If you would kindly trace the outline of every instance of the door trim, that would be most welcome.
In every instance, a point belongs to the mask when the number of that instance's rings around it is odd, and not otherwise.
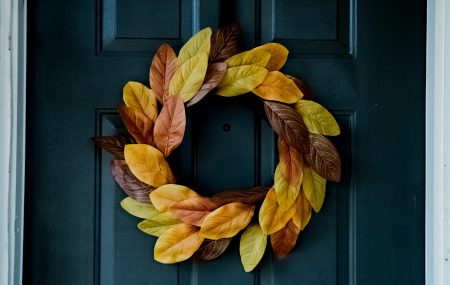
[[[0,138],[0,258],[0,284],[22,284],[23,224],[23,214],[25,150],[25,117],[26,55],[26,0],[1,0],[0,5],[0,91]]]
[[[427,36],[426,91],[426,211],[425,218],[426,228],[425,233],[426,247],[426,267],[425,272],[427,285],[439,285],[450,284],[450,158],[450,110],[450,18],[450,3],[445,0],[429,0],[427,4]]]

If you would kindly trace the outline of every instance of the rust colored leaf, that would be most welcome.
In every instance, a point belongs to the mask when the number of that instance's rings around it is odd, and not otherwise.
[[[145,203],[150,203],[150,199],[149,196],[150,192],[154,190],[154,188],[147,184],[141,181],[134,176],[124,160],[111,160],[111,171],[113,176],[115,180],[126,194],[136,200]]]
[[[154,125],[152,121],[137,109],[124,106],[126,105],[122,105],[117,107],[117,111],[119,112],[126,127],[129,132],[138,143],[142,144],[146,144],[153,145],[154,141],[153,136],[153,129]]]
[[[302,80],[290,75],[286,75],[288,78],[292,79],[297,86],[303,94],[303,98],[301,99],[308,100],[314,100],[315,98],[315,96],[313,92],[309,86],[306,82]]]
[[[269,189],[268,187],[259,186],[250,189],[232,190],[225,191],[215,194],[211,199],[214,203],[220,206],[230,203],[236,202],[240,202],[252,205],[257,204],[263,201]]]
[[[165,104],[160,113],[155,124],[154,135],[155,139],[155,143],[158,148],[164,155],[166,157],[176,148],[181,144],[184,136],[186,121],[185,109],[182,97],[178,95],[174,95],[170,96],[167,96]]]
[[[222,238],[224,239],[213,240],[205,239],[203,243],[196,253],[195,258],[199,259],[200,260],[212,260],[218,257],[223,254],[229,245],[231,241],[231,238]]]
[[[285,178],[287,182],[291,185],[296,185],[301,183],[303,175],[303,159],[302,155],[296,148],[292,147],[288,144],[279,136],[278,142],[279,158],[285,174]]]
[[[99,147],[103,149],[116,156],[116,158],[120,159],[124,159],[124,146],[127,144],[131,144],[135,143],[133,139],[131,137],[125,136],[103,136],[101,137],[95,137],[91,138],[94,143]]]
[[[223,61],[239,52],[239,48],[241,36],[241,30],[237,24],[230,24],[222,27],[212,34],[211,43],[210,62],[219,62]]]
[[[194,198],[187,199],[176,203],[170,207],[170,210],[178,219],[187,224],[198,226],[200,227],[204,219],[210,212],[214,211],[218,207],[210,198],[202,197],[196,197]]]
[[[177,68],[177,58],[175,53],[171,47],[167,44],[162,44],[156,53],[152,61],[151,66],[149,77],[151,87],[156,97],[160,103],[165,104],[165,98],[168,94],[169,90],[169,84],[171,79]]]
[[[296,226],[292,219],[291,219],[284,228],[270,235],[271,245],[272,243],[272,248],[276,255],[277,259],[282,259],[288,255],[292,250],[295,246],[300,232],[300,228]]]
[[[332,143],[328,139],[323,136],[318,134],[310,133],[309,136],[309,140],[308,147],[305,153],[305,158],[310,166],[315,171],[321,176],[331,181],[339,182],[341,177],[341,164],[340,157],[336,149]]]
[[[302,119],[298,113],[290,107],[280,103],[265,101],[264,104],[265,112],[268,119],[273,130],[280,136],[290,145],[294,147],[300,151],[304,151],[308,144],[308,131]]]
[[[226,72],[227,64],[224,62],[215,63],[209,64],[205,77],[204,81],[200,89],[195,96],[186,103],[186,107],[189,107],[195,104],[205,97],[208,93],[216,87],[223,78]]]

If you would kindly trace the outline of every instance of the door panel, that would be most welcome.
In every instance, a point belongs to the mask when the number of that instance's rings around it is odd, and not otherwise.
[[[156,1],[90,0],[68,1],[45,0],[29,4],[29,39],[26,207],[25,262],[24,279],[26,284],[338,284],[423,284],[424,280],[424,54],[425,3],[417,0],[407,2],[339,0],[260,0],[226,1],[172,0]],[[330,109],[341,126],[342,134],[332,140],[340,152],[343,165],[342,182],[328,184],[324,207],[301,234],[295,250],[282,262],[273,257],[269,245],[261,265],[251,273],[245,273],[241,267],[237,237],[223,256],[211,262],[189,261],[176,265],[162,265],[153,260],[154,239],[135,229],[139,220],[120,209],[119,201],[125,196],[112,179],[109,167],[110,155],[93,147],[89,137],[125,133],[125,128],[114,108],[121,100],[122,86],[130,80],[148,83],[148,71],[151,58],[161,43],[166,42],[178,50],[185,41],[201,28],[235,21],[242,26],[244,49],[270,41],[280,42],[290,50],[289,60],[282,71],[305,79],[315,92],[318,102]],[[205,196],[228,189],[271,184],[277,159],[276,138],[266,120],[261,101],[251,94],[229,99],[211,95],[189,109],[186,133],[183,145],[169,158],[179,183],[190,186]]]

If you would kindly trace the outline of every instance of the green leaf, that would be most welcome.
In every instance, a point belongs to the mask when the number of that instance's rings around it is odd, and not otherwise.
[[[180,221],[174,218],[172,214],[169,212],[164,212],[154,216],[152,219],[145,220],[141,222],[138,224],[138,228],[142,231],[150,235],[152,235],[158,237],[173,226],[180,223]]]
[[[267,236],[263,232],[259,224],[254,224],[246,229],[244,233],[242,234],[240,242],[240,251],[241,261],[246,272],[252,271],[258,264],[262,258],[264,254],[266,248],[267,242]]]
[[[160,213],[152,204],[144,203],[139,202],[130,197],[127,197],[120,202],[121,207],[127,212],[132,215],[140,218],[147,219],[152,219],[152,218]]]
[[[304,173],[302,185],[302,188],[306,197],[317,214],[320,210],[324,201],[326,189],[326,179],[322,177],[309,167],[304,165],[303,173]]]
[[[340,134],[340,129],[338,124],[335,119],[329,111],[319,104],[313,101],[305,100],[300,100],[295,104],[295,108],[297,112],[301,115],[308,130],[313,133],[324,135],[332,136],[336,136]]]

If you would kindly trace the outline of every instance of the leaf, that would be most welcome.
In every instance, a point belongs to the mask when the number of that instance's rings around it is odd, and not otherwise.
[[[217,94],[222,96],[229,97],[240,95],[251,91],[262,82],[266,76],[268,71],[265,68],[254,65],[245,65],[243,66],[239,66],[228,68],[224,77],[221,82],[220,82],[216,91]]]
[[[267,236],[263,232],[259,224],[254,224],[246,229],[242,235],[240,241],[240,245],[239,252],[240,250],[241,261],[246,272],[251,272],[258,264],[261,260],[264,254],[266,248],[267,242]]]
[[[206,54],[207,59],[210,53],[211,45],[211,37],[212,31],[209,27],[200,31],[188,40],[188,41],[180,50],[178,58],[179,58],[180,66],[186,62],[190,59],[202,53]]]
[[[249,224],[254,213],[255,206],[247,205],[240,202],[236,202],[234,203],[227,204],[217,209],[208,215],[207,215],[202,224],[200,235],[205,238],[213,240],[232,237]]]
[[[165,157],[169,156],[182,142],[184,136],[186,124],[186,117],[183,99],[178,95],[174,95],[168,97],[156,121],[154,129],[154,137],[155,143],[159,150],[163,153]]]
[[[173,76],[170,82],[169,89],[169,95],[173,96],[176,95],[180,95],[183,99],[184,103],[189,100],[196,95],[200,88],[204,80],[205,76],[208,66],[208,57],[207,53],[201,53],[189,59],[180,66]]]
[[[248,65],[252,65],[261,67],[265,67],[269,61],[271,56],[270,53],[260,50],[251,50],[243,52],[242,52],[231,57],[224,61],[228,64],[228,68],[229,68]]]
[[[272,187],[267,194],[265,199],[260,209],[259,214],[259,222],[264,233],[267,235],[271,234],[283,228],[287,223],[294,215],[296,210],[296,204],[293,205],[288,211],[284,212],[279,206],[277,200],[276,193],[274,187]]]
[[[173,184],[166,184],[154,190],[150,195],[151,201],[156,208],[160,211],[167,211],[170,207],[176,203],[187,199],[199,197],[199,195],[194,191],[185,186],[181,185]]]
[[[218,206],[214,203],[209,198],[203,197],[196,197],[183,200],[174,204],[170,207],[170,211],[180,220],[187,224],[195,225],[200,227],[205,217],[210,213],[215,210]]]
[[[284,228],[272,234],[270,237],[272,248],[275,254],[278,259],[282,259],[286,257],[292,250],[295,246],[300,232],[300,228],[296,226],[292,219],[291,219]]]
[[[273,130],[286,141],[289,145],[295,147],[298,151],[303,151],[308,144],[308,132],[306,127],[302,119],[291,107],[275,102],[265,101],[264,106],[266,115]]]
[[[220,28],[212,34],[211,43],[210,62],[220,62],[225,60],[238,53],[239,51],[239,44],[241,37],[241,30],[237,24],[230,24]]]
[[[199,235],[198,228],[194,226],[185,224],[179,224],[170,228],[159,237],[155,245],[154,252],[154,259],[160,263],[169,264],[180,262],[190,258],[195,253],[205,239]]]
[[[131,171],[138,179],[149,185],[156,187],[169,183],[174,183],[176,180],[168,164],[161,152],[152,146],[143,144],[130,144],[125,146],[125,160]]]
[[[193,105],[198,102],[202,99],[212,90],[216,87],[223,78],[226,72],[227,64],[222,62],[215,63],[209,64],[203,83],[200,88],[200,89],[194,97],[187,102],[186,106],[188,107]]]
[[[265,67],[270,71],[276,71],[282,68],[286,62],[288,57],[288,53],[289,53],[288,49],[282,45],[277,43],[268,43],[255,48],[253,49],[260,51],[258,50],[264,51],[270,53],[271,56],[269,61]]]
[[[159,211],[151,204],[147,203],[143,203],[136,200],[130,197],[127,197],[120,202],[121,207],[127,212],[132,215],[143,219],[150,219],[157,215],[159,215]]]
[[[330,181],[339,182],[341,177],[341,163],[339,155],[336,149],[332,143],[328,139],[321,135],[310,133],[309,136],[309,142],[306,150],[304,156],[311,168],[321,176],[325,178]]]
[[[144,85],[138,82],[128,81],[123,89],[123,99],[127,107],[136,109],[146,116],[151,120],[155,122],[158,115],[157,101],[155,96],[152,90],[148,88]]]
[[[269,189],[270,188],[260,186],[254,187],[250,189],[234,190],[223,191],[216,194],[210,199],[219,206],[235,202],[240,202],[252,205],[257,204],[263,201]]]
[[[149,193],[155,189],[147,184],[146,184],[139,180],[134,176],[124,160],[111,160],[111,171],[113,176],[115,180],[126,194],[136,200],[143,203],[150,203]]]
[[[131,137],[125,136],[103,136],[101,137],[95,137],[91,138],[94,143],[99,147],[103,149],[116,156],[116,158],[120,159],[124,159],[124,146],[127,144],[131,144],[135,143],[133,139]]]
[[[303,189],[298,196],[295,205],[296,210],[294,215],[292,218],[292,220],[296,226],[303,230],[309,222],[312,216],[312,208],[307,199],[305,196]]]
[[[149,76],[150,80],[150,84],[156,97],[161,104],[165,104],[165,99],[169,92],[169,85],[170,81],[178,66],[178,61],[175,53],[171,47],[167,44],[162,44],[153,58],[152,62]]]
[[[145,233],[158,237],[171,228],[175,225],[180,224],[180,221],[176,219],[168,212],[164,212],[151,218],[153,219],[147,219],[143,221],[138,224],[138,228]]]
[[[126,105],[117,106],[117,110],[120,114],[123,121],[128,131],[138,143],[143,144],[147,144],[152,145],[154,141],[153,140],[153,129],[154,123],[147,117],[137,109],[128,107],[124,106]]]
[[[294,103],[301,99],[303,95],[301,92],[292,80],[286,77],[283,73],[277,71],[273,71],[268,73],[263,82],[255,88],[252,92],[258,96],[266,100],[277,101],[290,104]]]
[[[315,172],[306,165],[304,167],[304,176],[302,184],[302,188],[306,197],[316,213],[318,213],[322,207],[324,201],[326,189],[326,179],[322,177]]]
[[[222,238],[224,239],[212,240],[205,239],[203,243],[196,253],[195,257],[200,260],[212,260],[218,257],[223,254],[229,245],[231,241],[231,238]]]
[[[318,134],[332,136],[336,136],[340,134],[340,129],[338,124],[335,119],[329,111],[319,104],[313,101],[305,100],[301,100],[295,104],[295,109],[302,117],[306,126],[310,132]]]
[[[285,75],[289,78],[292,79],[298,88],[299,88],[303,95],[303,98],[301,99],[310,100],[314,100],[315,96],[308,84],[302,80],[290,75]]]

